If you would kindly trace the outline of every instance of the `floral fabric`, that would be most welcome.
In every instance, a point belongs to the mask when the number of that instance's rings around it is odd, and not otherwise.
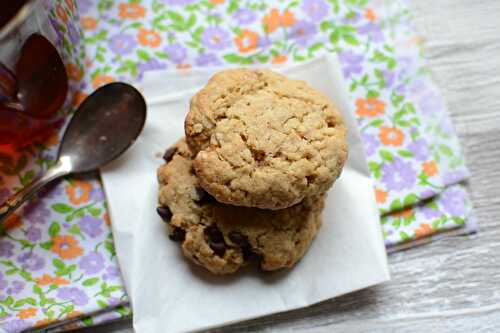
[[[338,54],[349,89],[352,108],[357,116],[375,186],[375,194],[380,210],[385,241],[388,247],[424,238],[449,229],[463,227],[471,214],[470,202],[462,185],[455,185],[468,177],[458,142],[438,90],[433,84],[420,52],[420,40],[411,26],[407,7],[398,0],[283,0],[277,1],[245,0],[78,0],[47,0],[48,5],[54,5],[53,17],[55,24],[63,23],[61,36],[74,46],[81,40],[69,23],[79,14],[74,7],[78,5],[86,56],[67,66],[76,93],[67,109],[71,111],[93,90],[114,80],[139,82],[147,71],[166,69],[184,71],[195,67],[260,65],[264,66],[305,61],[326,52]],[[28,327],[39,327],[79,317],[84,319],[58,329],[94,324],[128,315],[130,311],[116,261],[104,194],[97,176],[82,179],[72,177],[65,179],[24,207],[4,226],[0,246],[0,327],[7,332],[17,332]],[[12,155],[0,154],[0,202],[52,164],[59,136]]]

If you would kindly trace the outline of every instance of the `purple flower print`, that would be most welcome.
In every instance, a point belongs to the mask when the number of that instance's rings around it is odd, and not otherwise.
[[[0,271],[0,290],[4,290],[7,287],[8,283],[5,279],[4,281],[4,276]]]
[[[36,242],[40,240],[41,238],[41,230],[38,228],[31,226],[26,230],[26,237],[29,241],[34,242]]]
[[[350,51],[341,52],[339,55],[339,59],[342,65],[343,73],[346,78],[350,78],[352,74],[358,74],[362,72],[362,63],[364,58],[363,55],[359,55],[349,50]]]
[[[0,240],[0,257],[5,258],[10,258],[13,254],[14,245],[7,240]]]
[[[419,161],[424,161],[428,159],[429,157],[429,148],[426,140],[424,139],[419,139],[410,143],[407,148],[413,153],[415,159]]]
[[[380,26],[376,24],[370,22],[358,28],[358,32],[363,35],[368,35],[374,43],[375,42],[380,42],[384,41],[384,37],[382,32]]]
[[[164,69],[167,68],[167,64],[163,62],[161,62],[157,59],[152,57],[149,61],[142,63],[141,62],[138,66],[138,71],[139,69],[138,78],[141,81],[143,77],[145,72]]]
[[[209,27],[204,30],[201,36],[202,44],[209,49],[216,50],[220,50],[228,47],[231,45],[231,41],[230,34],[225,30],[219,27]]]
[[[80,35],[79,30],[76,29],[74,25],[75,24],[69,24],[68,27],[68,32],[69,38],[71,42],[73,45],[73,47],[78,45],[80,42]]]
[[[115,35],[110,38],[109,43],[110,50],[116,54],[121,55],[125,55],[130,54],[133,50],[137,43],[135,38],[131,35],[123,33],[120,33]]]
[[[8,333],[15,333],[20,332],[24,330],[30,326],[30,323],[20,319],[15,319],[2,323],[2,328]]]
[[[317,28],[313,23],[306,21],[298,21],[291,29],[289,33],[290,39],[295,40],[298,45],[305,46],[312,40],[312,36],[317,32]]]
[[[79,226],[82,232],[87,235],[93,238],[97,237],[98,236],[102,233],[103,229],[101,228],[102,224],[102,220],[89,216],[84,216],[78,223]]]
[[[104,191],[99,187],[95,187],[91,190],[90,194],[90,198],[92,201],[93,202],[100,202],[104,200],[105,198]]]
[[[316,21],[316,22],[321,20],[328,14],[329,8],[328,4],[323,0],[303,0],[302,7],[303,11],[309,16],[311,20]]]
[[[8,289],[7,287],[6,293],[9,295],[14,295],[18,294],[24,289],[25,285],[26,284],[22,281],[16,280],[11,282],[11,285]]]
[[[23,210],[23,218],[29,222],[33,224],[45,224],[48,220],[50,216],[50,210],[46,207],[42,201],[30,201]]]
[[[380,142],[375,135],[371,134],[366,134],[366,133],[362,135],[362,137],[363,141],[366,155],[369,156],[373,155],[380,144]]]
[[[193,3],[198,0],[164,0],[165,3],[169,5],[177,5],[182,6],[187,5]]]
[[[232,18],[240,25],[250,24],[256,20],[256,15],[253,11],[246,9],[240,9],[233,13]]]
[[[105,271],[105,272],[102,277],[104,280],[108,280],[115,279],[121,276],[120,270],[116,267],[112,266],[108,266]]]
[[[81,306],[85,305],[88,303],[89,299],[85,292],[75,287],[62,287],[57,290],[57,297],[58,297],[63,300],[68,300],[72,301],[74,305]]]
[[[423,114],[427,115],[435,113],[441,112],[443,108],[443,104],[441,99],[439,95],[433,92],[429,92],[419,97],[417,105],[422,112]]]
[[[464,197],[464,193],[462,190],[455,188],[450,188],[441,193],[440,198],[444,211],[451,215],[458,216],[462,216],[465,214]]]
[[[109,297],[107,300],[109,305],[112,306],[116,306],[122,303],[122,302],[119,298],[115,297]]]
[[[35,271],[39,270],[44,267],[45,263],[45,259],[31,252],[26,252],[24,253],[23,253],[17,257],[17,261],[22,264],[21,267],[26,270]]]
[[[443,175],[443,181],[445,185],[450,185],[458,183],[464,180],[469,177],[469,175],[468,171],[464,170],[458,170],[456,171],[447,172],[447,173]]]
[[[425,217],[425,218],[430,219],[439,217],[441,215],[439,211],[430,207],[426,206],[421,207],[421,211]]]
[[[0,188],[0,204],[3,203],[10,197],[11,193],[9,189],[5,188]]]
[[[390,190],[400,191],[406,189],[411,188],[415,184],[416,180],[416,172],[413,168],[411,162],[405,162],[400,158],[396,157],[392,162],[384,164],[382,171],[383,175],[381,180],[386,186]]]
[[[93,6],[93,4],[92,0],[77,0],[78,7],[80,14],[84,14],[88,13]]]
[[[80,268],[87,274],[95,274],[101,271],[104,267],[104,260],[102,256],[102,255],[97,252],[90,252],[81,259],[79,263]]]
[[[395,81],[396,75],[394,71],[384,70],[382,74],[383,74],[384,84],[385,82],[385,87],[387,88],[391,88]]]
[[[222,64],[222,63],[218,57],[214,54],[210,53],[206,53],[199,55],[195,60],[196,65],[201,67],[208,66],[218,66]]]
[[[272,41],[271,40],[268,36],[264,35],[262,36],[260,36],[257,43],[257,46],[262,49],[266,49],[270,47],[272,45]]]
[[[173,43],[175,44],[168,45],[164,50],[166,54],[167,54],[170,61],[176,64],[180,64],[183,63],[187,56],[187,49],[179,43]]]

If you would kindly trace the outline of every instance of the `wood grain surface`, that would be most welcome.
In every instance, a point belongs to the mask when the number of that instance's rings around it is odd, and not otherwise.
[[[469,186],[480,230],[477,235],[448,237],[430,244],[392,254],[389,258],[393,280],[385,284],[319,304],[308,308],[245,322],[212,331],[217,332],[371,332],[500,332],[500,260],[497,256],[500,252],[500,66],[500,0],[411,0],[415,23],[424,41],[426,52],[437,83],[442,90],[464,149],[472,177]],[[132,332],[130,320],[84,330],[80,332],[101,332],[128,333]]]

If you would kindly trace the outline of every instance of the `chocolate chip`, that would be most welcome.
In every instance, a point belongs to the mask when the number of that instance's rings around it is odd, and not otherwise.
[[[225,243],[216,243],[210,242],[209,244],[210,248],[214,251],[214,253],[220,257],[223,257],[225,253],[226,249],[226,247]]]
[[[261,255],[254,252],[250,246],[247,246],[242,248],[243,258],[246,261],[260,261],[262,260],[262,256]]]
[[[224,242],[223,233],[222,235],[221,231],[215,226],[212,225],[205,228],[204,231],[205,236],[211,241],[214,242]]]
[[[182,229],[177,227],[174,227],[173,231],[169,236],[170,239],[174,241],[183,242],[185,238],[185,230]]]
[[[228,236],[230,240],[241,248],[243,256],[244,261],[251,261],[255,260],[257,261],[261,260],[262,256],[254,252],[249,242],[247,237],[239,232],[235,231],[231,231]]]
[[[216,200],[203,189],[200,187],[196,187],[195,190],[198,198],[197,198],[196,202],[202,205],[215,202]]]
[[[247,237],[237,231],[231,231],[228,235],[229,239],[235,244],[241,247],[245,247],[249,245]]]
[[[215,254],[221,257],[225,254],[226,246],[223,235],[221,232],[217,227],[212,225],[205,228],[204,231],[205,236],[210,247],[213,250]]]
[[[161,217],[164,222],[169,222],[172,216],[172,213],[168,207],[160,206],[156,208],[158,215]]]
[[[170,162],[177,151],[177,148],[175,147],[169,147],[165,152],[163,156],[163,158],[165,161],[166,162]]]

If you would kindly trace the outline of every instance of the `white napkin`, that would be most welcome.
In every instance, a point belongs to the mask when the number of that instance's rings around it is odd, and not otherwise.
[[[328,195],[323,225],[307,254],[293,269],[270,273],[259,272],[251,267],[233,276],[227,277],[214,276],[184,259],[178,244],[168,239],[165,225],[156,214],[157,194],[156,168],[163,163],[161,157],[164,150],[183,136],[183,123],[192,94],[204,84],[211,73],[204,71],[191,71],[186,73],[158,72],[146,77],[142,90],[148,102],[148,118],[143,133],[130,150],[121,158],[101,171],[109,205],[117,254],[134,313],[133,324],[137,332],[183,332],[207,328],[306,306],[353,291],[377,284],[390,279],[372,184],[358,131],[346,97],[346,91],[336,58],[329,56],[293,67],[279,69],[292,78],[303,79],[329,96],[340,107],[349,127],[349,159],[342,175]]]

